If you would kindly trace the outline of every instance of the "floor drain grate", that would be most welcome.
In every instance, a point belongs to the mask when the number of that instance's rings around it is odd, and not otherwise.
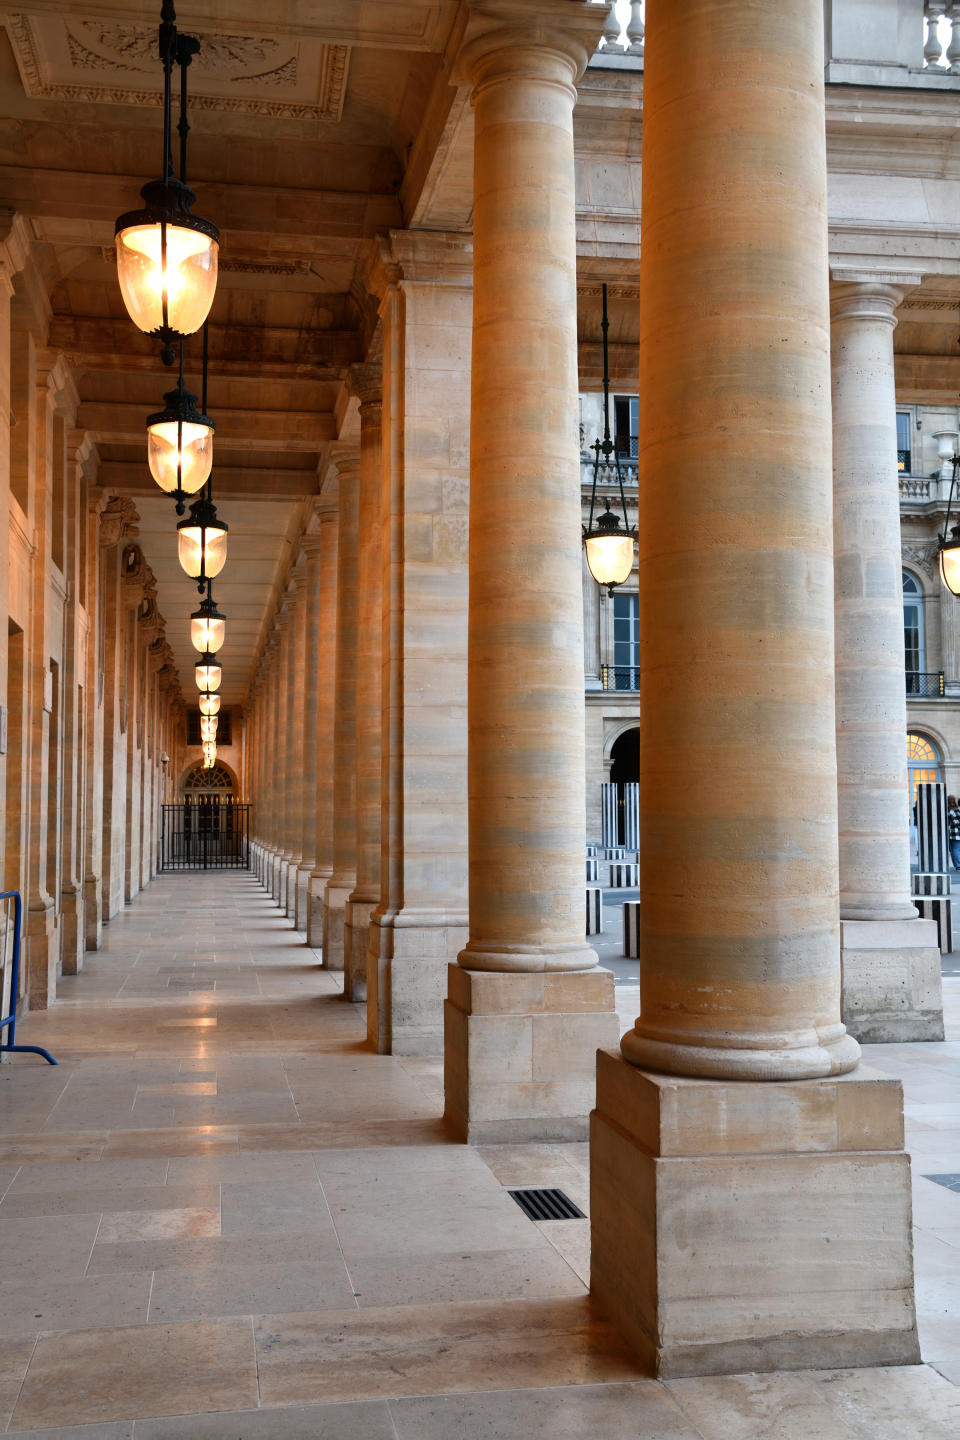
[[[926,1175],[922,1177],[947,1188],[954,1191],[960,1192],[960,1174],[937,1174],[935,1175]]]
[[[559,1189],[521,1189],[508,1192],[529,1218],[535,1221],[581,1218],[586,1218],[581,1210]]]

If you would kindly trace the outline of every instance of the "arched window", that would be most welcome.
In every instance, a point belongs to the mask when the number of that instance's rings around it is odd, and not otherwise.
[[[909,696],[925,693],[921,676],[924,669],[923,595],[919,581],[905,569],[902,573],[904,617],[904,645],[906,680],[906,691]]]
[[[916,802],[916,784],[923,782],[937,782],[941,780],[940,756],[934,744],[927,737],[915,732],[907,732],[907,756],[910,802],[911,806]]]
[[[194,764],[184,777],[181,788],[185,798],[200,795],[218,795],[226,799],[233,796],[234,780],[228,769],[218,762],[209,770],[205,769],[201,763]]]

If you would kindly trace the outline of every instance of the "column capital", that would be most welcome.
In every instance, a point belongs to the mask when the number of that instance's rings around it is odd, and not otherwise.
[[[470,8],[464,41],[456,58],[456,68],[461,78],[477,90],[488,84],[525,79],[564,85],[575,95],[575,87],[601,37],[607,12],[585,0],[477,0]]]
[[[357,472],[360,464],[360,449],[359,440],[351,441],[337,441],[330,445],[330,458],[337,471],[338,475]]]
[[[382,365],[378,362],[364,362],[350,366],[348,373],[348,387],[351,394],[359,400],[361,409],[367,409],[382,404]]]
[[[895,312],[907,294],[921,283],[922,275],[916,272],[848,270],[835,267],[831,269],[830,302],[831,320],[859,318],[866,320],[886,321],[892,325],[897,323]]]

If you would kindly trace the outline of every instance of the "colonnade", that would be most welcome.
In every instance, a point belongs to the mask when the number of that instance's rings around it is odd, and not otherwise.
[[[282,876],[291,837],[267,792],[288,793],[304,750],[319,742],[309,934],[323,934],[323,965],[345,971],[345,994],[367,995],[370,1042],[390,1052],[445,1054],[446,1119],[457,1138],[493,1142],[581,1137],[592,1098],[592,1290],[659,1374],[915,1360],[908,1174],[898,1085],[857,1068],[861,1051],[843,1021],[841,923],[876,927],[844,946],[897,954],[917,983],[898,999],[857,997],[856,1024],[876,1008],[890,1024],[930,1017],[930,928],[910,917],[906,890],[902,666],[895,686],[895,466],[891,464],[893,308],[898,281],[840,277],[833,298],[832,388],[820,1],[765,14],[725,0],[651,0],[647,10],[640,385],[641,798],[643,834],[641,1015],[618,1047],[612,980],[583,939],[583,654],[576,426],[576,262],[572,109],[595,18],[586,5],[474,6],[457,65],[474,93],[475,127],[474,237],[398,232],[382,239],[366,277],[379,305],[380,403],[368,373],[320,479],[326,505],[337,485],[337,596],[318,603],[336,658],[319,653],[334,714],[275,750],[274,691],[292,644],[285,620],[264,653],[249,719],[263,798],[256,862],[296,920]],[[874,428],[868,446],[851,427],[866,412]]]
[[[0,627],[7,641],[0,649],[0,805],[4,818],[3,888],[20,890],[24,907],[20,1002],[29,1009],[44,1008],[56,999],[58,977],[81,971],[86,951],[99,948],[103,926],[157,873],[159,806],[185,760],[184,706],[157,602],[155,579],[137,544],[137,513],[132,501],[99,485],[96,448],[77,422],[78,400],[68,366],[61,355],[44,348],[48,316],[32,240],[21,217],[8,215],[0,244],[0,413],[11,420],[0,427],[0,518],[5,538],[0,569]]]

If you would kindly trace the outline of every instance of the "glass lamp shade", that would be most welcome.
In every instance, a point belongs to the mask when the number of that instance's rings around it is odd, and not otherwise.
[[[202,500],[191,505],[191,515],[177,525],[179,563],[190,578],[214,578],[223,568],[227,555],[227,525],[216,517],[215,507],[208,501]]]
[[[588,569],[598,584],[607,586],[612,594],[613,587],[625,583],[632,571],[634,551],[634,534],[630,531],[621,530],[619,518],[611,512],[608,500],[606,511],[599,517],[592,529],[583,535]]]
[[[221,666],[215,662],[213,655],[204,655],[195,665],[195,677],[198,690],[203,691],[217,691],[220,687],[222,676]]]
[[[218,716],[212,716],[208,717],[204,716],[201,719],[201,737],[202,741],[208,741],[216,739],[218,723]]]
[[[202,748],[204,768],[211,769],[214,767],[217,756],[217,747],[215,741],[205,741]]]
[[[951,527],[951,538],[948,542],[941,537],[939,558],[941,578],[948,589],[956,596],[960,596],[960,526]]]
[[[207,717],[216,716],[220,709],[221,701],[220,695],[216,693],[202,692],[199,698],[199,708],[202,716]]]
[[[223,646],[225,635],[225,617],[220,614],[211,603],[204,602],[203,606],[191,615],[191,642],[196,649],[202,653],[214,654]]]
[[[166,409],[147,418],[148,462],[151,475],[165,493],[195,494],[206,482],[212,470],[214,423],[196,409],[196,397],[179,388],[165,395]]]
[[[145,334],[160,334],[167,341],[199,331],[209,313],[217,285],[219,233],[215,225],[189,213],[196,195],[184,183],[170,178],[150,183],[141,190],[146,208],[122,215],[116,223],[116,253],[121,294],[132,322]]]

